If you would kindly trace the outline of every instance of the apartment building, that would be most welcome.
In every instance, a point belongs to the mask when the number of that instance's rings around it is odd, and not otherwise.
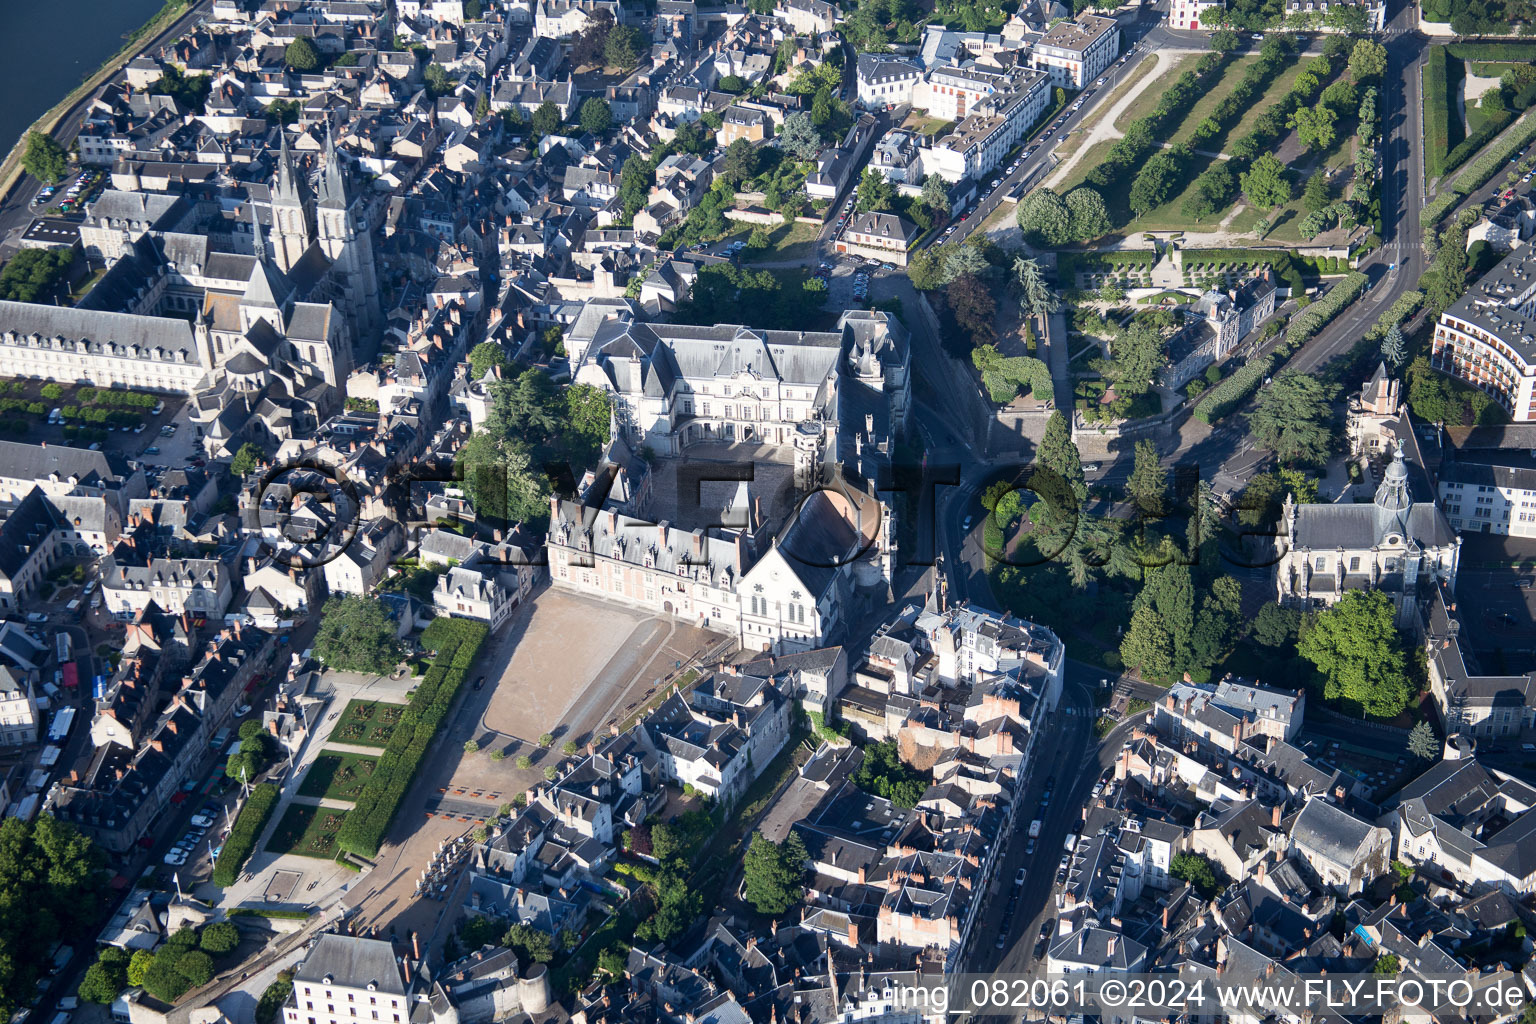
[[[905,266],[908,258],[908,251],[921,233],[916,226],[899,215],[890,213],[869,212],[855,215],[836,242],[837,251],[869,256]]]
[[[1483,390],[1498,402],[1515,422],[1536,421],[1536,253],[1524,246],[1501,261],[1439,317],[1432,342],[1431,365]]]
[[[22,669],[12,669],[0,664],[0,747],[10,747],[31,744],[38,739],[39,715],[31,674]]]
[[[1063,21],[1051,28],[1036,45],[1031,56],[1031,65],[1049,73],[1053,86],[1080,90],[1093,81],[1107,69],[1119,53],[1120,35],[1118,22],[1112,17],[1083,13],[1074,21]]]
[[[1051,76],[1040,70],[1020,69],[1009,75],[1007,87],[981,100],[970,114],[948,135],[923,152],[923,174],[936,173],[949,182],[957,182],[968,177],[979,181],[1000,166],[1005,156],[1024,139],[1029,129],[1047,109],[1051,93]]]

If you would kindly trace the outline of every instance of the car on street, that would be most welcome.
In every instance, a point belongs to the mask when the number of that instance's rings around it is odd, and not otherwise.
[[[1014,880],[1014,886],[1023,886],[1025,883],[1027,873],[1025,868],[1022,867],[1017,870]]]
[[[996,189],[1001,183],[1001,179],[994,179],[991,183],[989,187],[991,189]]]
[[[1514,581],[1514,586],[1518,589],[1527,590],[1532,588],[1534,582],[1529,578],[1521,578]]]
[[[189,823],[191,827],[207,829],[212,826],[215,820],[214,816],[210,814],[199,812],[190,819]]]
[[[172,849],[166,853],[163,859],[163,863],[168,866],[178,867],[184,865],[188,858],[188,854],[184,851],[177,849]]]
[[[1100,77],[1095,84],[1096,87],[1102,87],[1105,82],[1105,77]]]
[[[161,450],[158,446],[152,445],[144,449],[144,454],[149,455],[156,455],[160,454]]]
[[[249,704],[241,704],[235,708],[234,715],[237,718],[243,717],[251,712],[252,708]]]

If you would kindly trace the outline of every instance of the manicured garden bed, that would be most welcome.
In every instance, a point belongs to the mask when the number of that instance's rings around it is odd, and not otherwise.
[[[357,700],[353,700],[345,708],[330,737],[331,741],[363,746],[385,748],[404,709],[403,705]]]
[[[322,750],[310,767],[299,789],[301,796],[349,801],[355,801],[374,772],[377,762],[376,758],[352,752],[330,750]]]
[[[274,831],[265,848],[267,852],[278,854],[293,854],[333,860],[339,851],[335,840],[348,812],[309,805],[291,804]]]

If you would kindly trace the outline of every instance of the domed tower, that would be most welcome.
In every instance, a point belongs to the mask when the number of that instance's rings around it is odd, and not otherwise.
[[[1375,531],[1378,541],[1393,533],[1406,538],[1408,535],[1408,514],[1412,504],[1408,476],[1401,440],[1399,440],[1393,458],[1375,495]]]
[[[338,303],[351,323],[354,338],[361,339],[369,336],[379,328],[382,317],[379,289],[370,234],[365,223],[360,223],[360,212],[352,208],[345,177],[332,137],[328,131],[317,187],[318,200],[316,213],[318,242],[333,265],[332,273],[341,275],[336,292]]]

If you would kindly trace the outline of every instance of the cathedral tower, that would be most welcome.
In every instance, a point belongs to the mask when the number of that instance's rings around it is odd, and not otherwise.
[[[277,178],[271,193],[272,218],[271,235],[274,261],[284,273],[289,272],[298,262],[311,243],[310,223],[288,147],[286,131],[280,129],[281,144]]]
[[[346,315],[354,338],[368,348],[382,323],[382,310],[370,234],[359,210],[355,210],[349,198],[345,175],[335,148],[333,138],[328,132],[317,188],[318,200],[316,213],[318,241],[333,265],[333,272],[340,275],[337,304]]]

